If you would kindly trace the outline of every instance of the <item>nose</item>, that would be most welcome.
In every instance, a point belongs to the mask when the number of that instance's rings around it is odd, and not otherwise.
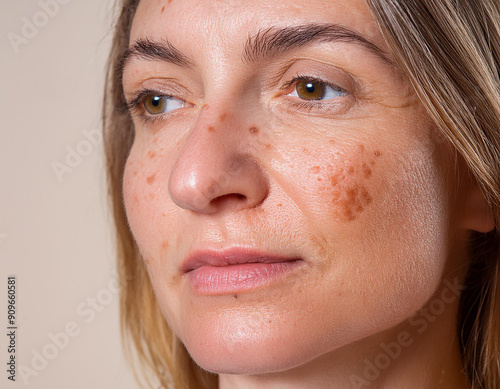
[[[245,148],[243,140],[252,136],[252,125],[246,131],[243,121],[239,121],[233,116],[227,118],[227,113],[211,108],[209,114],[207,110],[202,110],[175,162],[171,172],[168,184],[169,195],[175,204],[182,208],[201,213],[213,213],[225,211],[236,211],[257,207],[265,200],[269,191],[269,184],[265,173],[257,158],[256,148]]]

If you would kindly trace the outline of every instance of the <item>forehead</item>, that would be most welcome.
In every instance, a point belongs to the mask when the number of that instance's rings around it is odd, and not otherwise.
[[[196,51],[209,49],[214,52],[223,48],[241,48],[249,36],[271,27],[284,27],[309,23],[333,23],[348,27],[362,35],[371,42],[386,51],[386,46],[375,21],[364,0],[250,0],[141,0],[133,21],[130,41],[132,42],[145,37],[160,41],[166,39],[175,46],[184,49]]]

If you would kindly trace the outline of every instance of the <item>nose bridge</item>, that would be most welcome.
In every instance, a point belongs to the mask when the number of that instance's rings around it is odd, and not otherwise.
[[[169,193],[172,200],[180,207],[203,213],[211,213],[227,208],[238,209],[255,206],[261,203],[267,194],[267,182],[255,152],[244,147],[245,139],[251,134],[252,127],[245,118],[244,110],[238,108],[239,102],[235,100],[224,103],[220,101],[206,99],[207,103],[202,107],[194,127],[191,129],[171,172],[169,180]]]

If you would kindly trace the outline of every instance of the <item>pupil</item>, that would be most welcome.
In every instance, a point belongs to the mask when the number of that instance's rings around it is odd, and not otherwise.
[[[306,91],[309,93],[313,93],[315,92],[315,88],[313,83],[307,83],[306,86]]]
[[[152,102],[153,106],[157,107],[160,103],[161,98],[159,96],[155,96],[154,98],[153,96],[153,100]]]

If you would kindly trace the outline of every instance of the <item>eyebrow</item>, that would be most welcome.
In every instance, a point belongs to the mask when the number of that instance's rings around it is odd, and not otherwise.
[[[360,34],[346,27],[336,24],[318,24],[313,23],[279,28],[273,27],[263,30],[259,30],[256,34],[249,36],[245,44],[242,56],[243,62],[253,62],[289,51],[312,43],[341,42],[356,43],[367,49],[391,65],[396,66],[383,50]],[[138,40],[123,53],[119,62],[121,72],[128,63],[134,59],[168,62],[183,67],[191,67],[193,64],[186,55],[177,49],[166,39],[161,42],[155,41],[148,38],[143,38]]]
[[[312,43],[339,42],[355,43],[360,45],[376,55],[393,66],[396,66],[383,50],[360,34],[346,27],[336,24],[318,24],[314,23],[280,28],[273,27],[260,31],[256,34],[248,38],[242,58],[246,62],[253,62],[271,56],[280,54]]]
[[[123,53],[119,62],[120,69],[123,70],[127,64],[134,59],[145,60],[157,60],[174,64],[183,67],[188,67],[192,66],[191,61],[184,54],[174,47],[171,43],[166,40],[159,42],[154,41],[148,38],[139,39]]]

